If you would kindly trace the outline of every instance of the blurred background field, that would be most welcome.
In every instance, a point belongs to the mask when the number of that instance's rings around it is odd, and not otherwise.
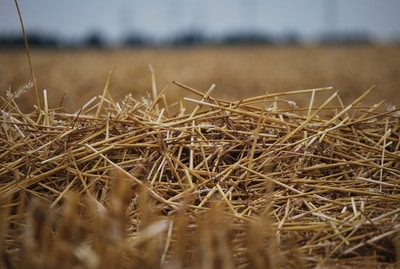
[[[340,95],[345,103],[349,103],[373,85],[377,87],[364,102],[368,106],[385,99],[391,104],[399,106],[400,72],[400,46],[376,46],[368,45],[346,46],[263,46],[200,46],[178,47],[150,47],[107,49],[31,49],[33,68],[37,81],[39,90],[47,89],[50,107],[62,106],[73,112],[103,90],[109,72],[113,71],[111,83],[109,89],[114,99],[119,100],[129,93],[139,100],[151,92],[151,74],[149,65],[153,66],[158,90],[167,87],[166,95],[168,99],[175,101],[182,98],[185,93],[171,82],[175,80],[205,92],[213,84],[217,84],[213,95],[228,100],[236,100],[266,93],[332,86]],[[0,50],[0,87],[2,97],[9,88],[12,92],[30,81],[29,65],[24,50]],[[17,100],[23,111],[33,111],[34,93],[32,89]],[[302,106],[308,105],[309,95],[300,97],[288,96]]]

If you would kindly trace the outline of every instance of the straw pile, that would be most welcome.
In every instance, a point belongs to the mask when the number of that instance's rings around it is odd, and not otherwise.
[[[395,258],[399,251],[400,213],[400,146],[399,111],[382,102],[370,107],[361,107],[361,102],[370,90],[349,105],[344,105],[338,94],[327,88],[264,95],[235,102],[221,100],[211,97],[214,86],[205,93],[174,82],[189,94],[199,96],[168,105],[164,91],[139,101],[129,95],[121,102],[114,101],[106,87],[101,95],[93,98],[80,111],[70,114],[61,109],[50,109],[46,105],[30,114],[21,113],[15,100],[19,92],[5,96],[1,107],[0,226],[0,256],[3,268],[315,268],[323,268],[339,262],[353,266],[387,264],[394,266]],[[302,109],[286,99],[294,93],[309,97],[309,105]],[[314,104],[315,97],[321,92],[331,92],[331,96],[321,104]]]

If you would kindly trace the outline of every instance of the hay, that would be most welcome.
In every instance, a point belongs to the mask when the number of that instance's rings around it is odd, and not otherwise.
[[[294,268],[322,267],[341,262],[355,266],[395,263],[395,245],[399,245],[400,217],[400,196],[399,111],[381,102],[373,106],[361,106],[361,102],[372,89],[346,107],[335,91],[323,104],[314,104],[315,97],[321,92],[332,92],[331,87],[265,95],[233,102],[212,98],[213,86],[204,94],[187,86],[174,82],[191,96],[169,106],[164,91],[158,93],[153,85],[153,97],[136,101],[130,94],[120,103],[112,99],[106,86],[102,94],[93,98],[76,113],[67,113],[61,109],[51,109],[45,104],[30,115],[20,112],[14,94],[4,98],[1,108],[0,225],[0,257],[5,268],[73,268]],[[287,99],[296,94],[308,97],[310,101],[307,107],[301,109]]]

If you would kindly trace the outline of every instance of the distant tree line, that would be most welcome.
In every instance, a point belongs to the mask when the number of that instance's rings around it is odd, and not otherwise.
[[[27,37],[28,42],[30,46],[35,47],[42,47],[44,48],[55,47],[59,45],[59,42],[56,37],[48,35],[36,34],[29,34]],[[25,45],[24,38],[20,35],[3,35],[5,36],[0,36],[0,47],[3,48],[17,48],[24,47]]]
[[[117,45],[124,47],[136,47],[153,45],[157,43],[157,45],[174,46],[188,46],[209,44],[214,45],[283,45],[298,45],[302,44],[301,38],[296,33],[289,33],[279,36],[274,36],[260,33],[240,32],[228,34],[219,38],[209,38],[198,32],[194,31],[187,31],[162,42],[154,42],[151,38],[132,33],[125,36]],[[70,47],[83,48],[87,47],[92,48],[103,48],[108,46],[109,44],[100,32],[91,32],[84,39],[74,43],[62,40],[52,35],[48,35],[33,33],[27,36],[30,47],[45,48]],[[316,44],[332,45],[371,44],[374,40],[366,33],[358,32],[350,33],[325,33],[321,35]],[[24,40],[22,36],[18,35],[8,35],[4,36],[0,36],[0,48],[18,48],[24,46]]]

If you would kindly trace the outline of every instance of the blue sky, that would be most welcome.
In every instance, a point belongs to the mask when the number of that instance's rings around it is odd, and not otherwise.
[[[255,0],[150,0],[142,1],[116,0],[112,1],[104,0],[70,0],[66,1],[56,0],[18,0],[26,27],[28,31],[39,31],[49,34],[54,34],[69,39],[76,40],[93,31],[102,32],[108,39],[117,40],[126,32],[138,32],[157,39],[167,38],[183,31],[189,31],[194,29],[208,36],[216,37],[230,32],[245,31],[255,31],[278,35],[290,32],[296,33],[305,38],[312,38],[325,31],[357,31],[368,32],[380,40],[399,38],[400,34],[400,0],[394,0]],[[19,31],[20,27],[13,0],[0,0],[0,35]]]

